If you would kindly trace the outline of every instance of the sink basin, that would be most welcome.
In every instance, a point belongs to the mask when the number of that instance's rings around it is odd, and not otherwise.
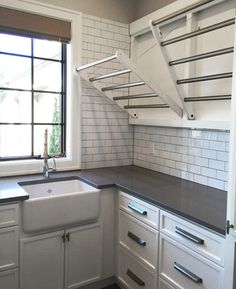
[[[34,233],[38,231],[44,231],[58,227],[62,227],[74,224],[79,224],[92,221],[99,217],[100,207],[100,190],[97,189],[77,179],[72,180],[56,181],[50,181],[45,183],[31,182],[28,184],[20,184],[23,189],[29,194],[29,199],[23,202],[22,203],[22,220],[23,230],[27,233]]]

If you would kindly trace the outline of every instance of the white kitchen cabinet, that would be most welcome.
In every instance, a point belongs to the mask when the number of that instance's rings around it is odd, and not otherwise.
[[[152,205],[139,199],[122,192],[119,193],[119,212],[118,247],[118,265],[117,276],[120,283],[127,288],[131,289],[146,288],[148,289],[153,288],[157,288],[158,274],[157,275],[158,267],[158,246],[159,232],[157,231],[159,223],[159,209]]]
[[[140,220],[150,226],[156,229],[160,228],[159,227],[159,209],[155,206],[148,203],[130,195],[120,191],[119,193],[119,197],[120,209]]]
[[[64,289],[64,244],[62,238],[64,231],[58,231],[56,232],[27,238],[20,240],[20,289]]]
[[[3,289],[18,289],[18,269],[11,269],[13,270],[8,270],[1,272],[0,273],[0,288]]]
[[[0,228],[8,227],[18,225],[19,217],[19,205],[17,204],[8,204],[6,205],[1,205],[0,208]]]
[[[88,283],[96,281],[100,278],[101,266],[102,240],[101,223],[97,223],[95,224],[82,226],[74,228],[41,235],[32,237],[25,238],[20,241],[21,260],[20,265],[20,289],[69,289],[77,288]]]
[[[16,202],[15,204],[5,204],[0,206],[0,289],[18,289],[18,251],[19,229],[18,225],[19,217],[19,206]]]
[[[176,289],[173,287],[165,281],[163,280],[161,279],[163,278],[159,278],[158,287],[158,289]]]
[[[14,227],[9,227],[1,229],[0,230],[0,271],[2,271],[14,268],[18,266],[18,235],[19,235],[17,226],[12,226]]]
[[[70,241],[65,243],[65,289],[73,289],[99,280],[101,276],[102,260],[102,232],[100,224],[96,223],[91,225],[74,228],[66,231],[66,235],[69,240]]]
[[[218,265],[205,258],[193,251],[179,243],[161,233],[160,236],[160,246],[159,271],[160,277],[175,287],[179,289],[194,289],[198,289],[202,288],[207,289],[223,289],[223,279],[224,269]]]
[[[168,236],[173,239],[212,261],[221,266],[224,266],[224,258],[225,240],[224,238],[190,222],[187,221],[174,215],[161,210],[160,215],[160,231]]]
[[[139,261],[130,254],[127,251],[120,247],[118,254],[119,256],[118,275],[118,279],[121,283],[123,285],[127,288],[130,289],[141,289],[139,288],[148,289],[153,289],[157,288],[157,275],[151,270],[147,267],[141,262]]]
[[[124,248],[144,262],[148,266],[153,270],[157,271],[157,267],[158,257],[157,259],[158,251],[159,235],[156,230],[144,224],[140,221],[120,210],[119,221],[119,244]]]

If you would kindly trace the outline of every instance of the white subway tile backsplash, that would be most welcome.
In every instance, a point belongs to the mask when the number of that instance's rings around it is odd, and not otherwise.
[[[192,137],[192,129],[163,128],[143,126],[134,126],[134,151],[137,151],[139,159],[143,155],[142,159],[146,158],[145,167],[161,172],[163,172],[202,184],[222,189],[227,188],[228,164],[228,154],[227,150],[229,138],[227,132],[215,131],[209,131],[203,130],[201,138],[196,139]],[[159,152],[152,160],[151,167],[147,162],[147,157],[150,151],[150,144],[154,144],[155,150]],[[137,162],[137,154],[134,154],[134,164],[142,166],[143,163]],[[138,150],[142,144],[142,150]]]
[[[213,149],[217,151],[224,151],[226,150],[226,146],[225,142],[221,141],[210,141],[210,149]]]
[[[209,160],[209,168],[213,168],[219,170],[224,170],[224,165],[226,164],[222,161],[213,160]]]
[[[216,169],[214,169],[202,167],[202,175],[205,176],[212,178],[216,178],[217,173]]]
[[[203,185],[208,185],[208,178],[205,176],[194,174],[193,177],[193,181],[199,183]]]
[[[101,95],[94,89],[89,86],[83,81],[82,84],[82,162],[82,168],[92,168],[108,166],[129,165],[133,163],[133,127],[128,124],[128,115],[124,112],[116,105]],[[118,49],[120,49],[120,42],[114,39],[114,33],[119,34],[123,41],[127,41],[126,48],[129,54],[129,32],[128,25],[121,24],[110,20],[84,14],[83,17],[83,42],[82,46],[83,50],[83,58],[82,62],[85,64],[108,56],[112,54]],[[90,70],[96,75],[100,75],[108,73],[114,68],[118,69],[117,64],[105,63],[95,67]],[[123,83],[127,78],[126,76],[118,79],[119,83]]]

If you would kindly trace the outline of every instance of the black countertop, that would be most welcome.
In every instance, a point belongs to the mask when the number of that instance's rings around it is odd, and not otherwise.
[[[189,219],[221,234],[225,234],[226,218],[226,214],[227,192],[171,176],[135,166],[123,166],[119,167],[104,168],[76,171],[60,172],[51,174],[51,179],[75,176],[99,189],[116,186],[122,190],[137,197],[168,210],[179,215]],[[31,175],[30,176],[3,178],[0,179],[0,202],[19,200],[23,200],[29,197],[26,192],[16,183],[20,182],[36,180],[42,180],[42,175]]]

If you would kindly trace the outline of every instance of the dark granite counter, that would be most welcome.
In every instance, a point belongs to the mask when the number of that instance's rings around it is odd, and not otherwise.
[[[193,221],[217,232],[223,234],[225,234],[227,193],[224,191],[160,173],[134,166],[124,166],[122,167],[103,168],[80,171],[60,172],[51,174],[51,179],[64,178],[74,176],[79,178],[99,189],[115,186],[126,192],[142,199]],[[0,179],[0,202],[26,199],[28,196],[24,191],[17,183],[34,180],[42,180],[42,175],[32,175],[30,176],[3,178]]]

